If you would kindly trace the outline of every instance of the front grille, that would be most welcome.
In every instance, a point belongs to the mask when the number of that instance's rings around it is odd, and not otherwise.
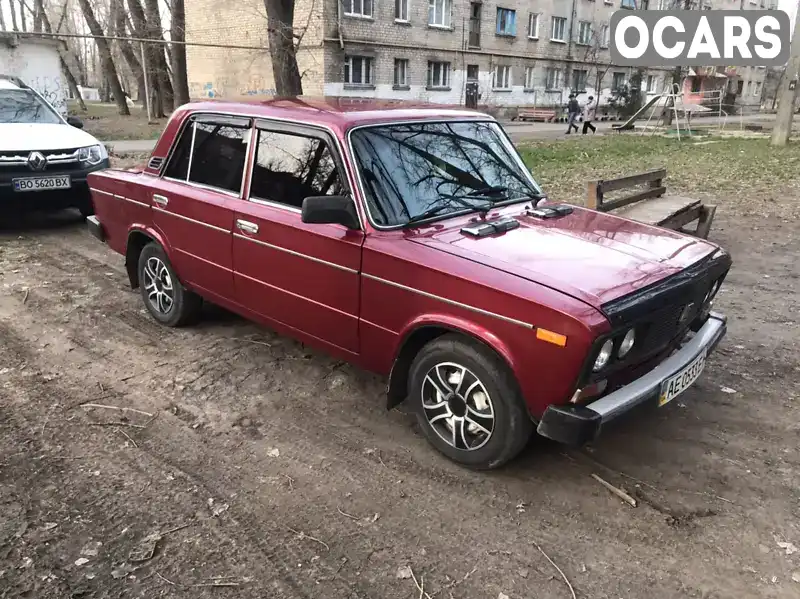
[[[591,368],[600,346],[608,337],[599,339],[594,352],[590,355],[584,370],[583,381],[588,382],[612,376],[621,371],[634,368],[677,345],[700,315],[706,295],[715,283],[724,279],[731,265],[730,257],[725,253],[698,263],[649,287],[604,305],[603,309],[610,321],[613,329],[611,335],[615,340],[614,355],[625,332],[633,326],[636,333],[636,341],[633,348],[625,358],[614,361],[598,374],[592,373]]]

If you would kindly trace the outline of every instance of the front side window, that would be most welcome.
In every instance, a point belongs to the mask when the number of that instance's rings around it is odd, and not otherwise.
[[[428,87],[433,88],[445,88],[449,87],[450,79],[450,62],[429,62],[427,75]]]
[[[55,112],[50,107],[31,91],[24,89],[1,89],[0,94],[0,123],[27,123],[62,124],[63,122]]]
[[[429,0],[429,25],[449,28],[451,25],[451,20],[452,0]]]
[[[494,67],[493,78],[493,88],[498,89],[510,89],[512,86],[512,73],[511,66],[507,65],[498,65]]]
[[[373,81],[373,60],[371,57],[357,56],[346,56],[344,66],[344,83],[354,85],[370,85]]]
[[[247,152],[247,146],[250,134],[249,125],[241,125],[222,122],[198,122],[192,121],[184,129],[164,173],[164,177],[194,183],[236,193],[240,192]]]
[[[370,18],[373,16],[373,0],[343,0],[344,11],[345,15]]]
[[[423,218],[484,209],[498,203],[521,201],[537,196],[542,193],[519,163],[519,158],[498,124],[493,122],[434,122],[379,126],[357,129],[351,135],[352,146],[365,194],[366,202],[375,224],[379,226],[401,226]]]
[[[566,41],[566,27],[567,19],[563,17],[552,17],[551,32],[551,41]]]
[[[503,8],[497,8],[497,13],[496,32],[498,35],[511,36],[516,36],[516,23],[515,19],[516,15],[516,11]]]
[[[263,130],[258,130],[255,160],[250,185],[250,197],[273,202],[301,209],[303,199],[310,196],[331,195],[338,195],[344,192],[336,163],[328,145],[324,140],[316,137]]]

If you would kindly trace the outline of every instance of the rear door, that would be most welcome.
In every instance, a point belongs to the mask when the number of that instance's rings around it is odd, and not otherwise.
[[[301,221],[301,208],[304,197],[347,194],[346,179],[335,143],[328,133],[319,129],[256,121],[253,137],[251,180],[246,200],[237,204],[233,236],[233,262],[237,301],[255,312],[352,354],[358,353],[358,327],[361,248],[364,232],[333,224],[306,224]]]
[[[171,249],[171,259],[178,275],[183,282],[207,294],[233,299],[232,250],[233,204],[241,198],[251,122],[245,118],[235,118],[216,115],[196,115],[185,126],[157,188],[152,191],[153,219],[154,225],[164,236]]]

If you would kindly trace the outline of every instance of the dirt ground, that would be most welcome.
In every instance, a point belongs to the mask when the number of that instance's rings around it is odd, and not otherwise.
[[[666,408],[641,411],[608,431],[593,447],[578,451],[536,439],[510,467],[489,474],[465,471],[431,450],[404,409],[385,411],[384,381],[212,307],[199,326],[181,330],[163,329],[147,316],[138,294],[127,287],[122,258],[89,236],[75,215],[39,218],[0,233],[0,597],[80,598],[154,597],[420,598],[415,579],[432,598],[572,598],[565,577],[581,599],[800,597],[800,431],[798,342],[800,221],[755,215],[745,222],[720,209],[711,237],[731,250],[736,262],[716,305],[730,317],[729,334],[696,386]],[[623,503],[590,476],[595,473],[639,498],[635,508]]]

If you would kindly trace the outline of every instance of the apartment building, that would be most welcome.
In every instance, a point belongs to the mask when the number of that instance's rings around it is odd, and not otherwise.
[[[636,0],[296,0],[294,32],[302,36],[298,58],[305,93],[368,98],[418,100],[449,105],[478,104],[482,106],[563,106],[572,91],[599,97],[604,104],[614,90],[629,81],[634,70],[609,64],[609,21],[614,10],[636,10]],[[227,4],[214,0],[186,0],[187,40],[264,47],[264,50],[187,47],[187,61],[192,96],[268,95],[274,93],[270,58],[267,49],[267,22],[262,0],[242,0]],[[672,71],[652,68],[642,75],[642,88],[648,94],[661,93],[671,81]],[[698,0],[714,8],[736,8],[753,0]],[[720,77],[695,71],[701,89],[720,84]],[[649,0],[653,8],[668,8],[684,0]],[[697,89],[698,82],[688,77],[689,90]],[[755,81],[757,75],[748,75],[747,81]]]

